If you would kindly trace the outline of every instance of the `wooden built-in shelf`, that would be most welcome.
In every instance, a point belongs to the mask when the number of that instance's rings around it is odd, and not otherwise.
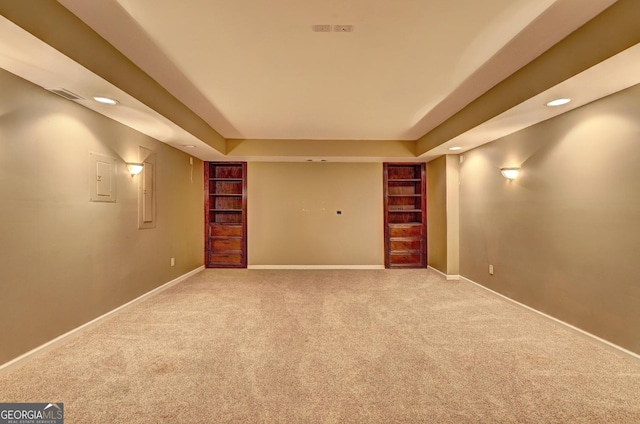
[[[385,267],[390,268],[423,268],[427,266],[426,231],[426,168],[424,163],[385,163],[383,167],[384,173],[384,203]]]
[[[205,266],[210,267],[226,267],[247,268],[247,245],[246,180],[246,162],[205,162]]]

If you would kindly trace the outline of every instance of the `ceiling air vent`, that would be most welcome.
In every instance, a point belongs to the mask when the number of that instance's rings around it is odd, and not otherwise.
[[[313,25],[312,27],[312,31],[315,32],[331,32],[332,28],[332,26],[330,25]]]
[[[63,88],[52,88],[54,89],[49,89],[47,90],[51,92],[65,98],[66,99],[74,101],[79,100],[84,100],[82,97],[70,91]]]
[[[353,25],[330,25],[320,24],[318,25],[312,25],[312,31],[315,32],[353,32]]]
[[[334,32],[353,32],[353,25],[334,25]]]

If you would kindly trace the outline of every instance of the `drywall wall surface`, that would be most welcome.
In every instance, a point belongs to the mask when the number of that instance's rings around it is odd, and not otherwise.
[[[0,363],[4,363],[137,297],[203,264],[203,195],[202,162],[195,159],[192,167],[186,154],[32,84],[0,69],[0,225],[0,340]],[[124,162],[139,162],[140,146],[148,149],[156,156],[155,183],[156,228],[138,230],[138,176],[131,177]],[[116,191],[115,202],[89,202],[90,184],[96,184],[96,174],[89,164],[91,153],[114,159],[113,185]],[[169,264],[172,257],[176,259],[174,268]]]
[[[459,156],[455,155],[446,155],[446,221],[447,231],[446,235],[447,239],[447,258],[446,256],[447,263],[446,274],[456,277],[459,273],[459,179]]]
[[[427,261],[428,265],[446,274],[447,272],[447,179],[446,175],[447,162],[446,155],[427,163],[427,233],[428,255]]]
[[[248,190],[248,266],[263,265],[341,265],[384,266],[383,227],[382,163],[318,163],[314,162],[292,163],[249,162],[247,172]]]
[[[640,112],[640,85],[628,89],[468,152],[460,169],[460,263],[462,275],[516,300],[632,351],[640,353],[640,281],[637,264],[640,250]],[[521,166],[521,175],[511,183],[501,176],[500,167]],[[489,264],[494,265],[494,276],[488,273]]]

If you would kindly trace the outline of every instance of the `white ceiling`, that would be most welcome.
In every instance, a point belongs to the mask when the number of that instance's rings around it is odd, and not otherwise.
[[[199,115],[226,138],[275,139],[416,140],[435,124],[424,120],[430,111],[537,18],[545,23],[536,29],[536,37],[528,41],[508,62],[524,65],[613,2],[614,0],[422,0],[185,0],[104,0],[100,2],[81,0],[58,0]],[[353,24],[353,33],[318,33],[310,31],[313,24]],[[494,73],[478,83],[480,94],[507,76]],[[465,99],[461,107],[473,99]]]
[[[227,139],[356,140],[416,140],[456,113],[480,95],[522,67],[616,1],[610,0],[260,0],[57,0],[70,10]],[[216,160],[220,154],[154,111],[3,18],[0,22],[0,66],[47,88],[62,87],[78,93],[113,93],[121,102],[121,109],[107,108],[86,102],[82,104],[179,148],[186,144],[198,145],[199,152],[188,152],[203,159]],[[625,76],[622,83],[600,87],[599,80],[616,65],[581,76],[578,83],[566,82],[572,91],[586,90],[581,100],[566,108],[532,114],[532,102],[517,107],[416,159],[423,160],[445,153],[453,142],[468,149],[639,82],[640,72]],[[353,24],[352,33],[315,33],[310,28],[316,24]],[[541,99],[563,91],[560,86],[539,95]],[[637,48],[623,60],[639,63]]]

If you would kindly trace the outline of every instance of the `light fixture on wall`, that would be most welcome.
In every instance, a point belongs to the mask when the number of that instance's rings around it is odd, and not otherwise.
[[[506,179],[510,180],[514,180],[518,177],[520,170],[520,168],[516,167],[510,167],[506,168],[501,168],[501,173]]]
[[[126,163],[127,167],[129,171],[132,176],[139,174],[143,170],[144,166],[142,163]]]

